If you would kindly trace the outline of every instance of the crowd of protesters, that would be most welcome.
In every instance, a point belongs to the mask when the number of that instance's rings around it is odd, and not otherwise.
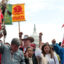
[[[43,43],[40,42],[39,45],[39,47],[35,47],[37,46],[33,43],[31,42],[34,42],[34,38],[27,35],[25,35],[24,38],[20,39],[16,38],[13,38],[11,42],[11,46],[10,44],[6,42],[6,43],[1,40],[0,41],[0,64],[64,64],[64,43],[62,46],[60,42],[58,45],[58,42],[57,44],[55,39],[54,39],[51,41],[52,45],[49,44],[49,42]],[[6,3],[4,2],[5,0],[2,0],[2,3],[0,3],[1,8],[0,11],[1,12],[3,13],[1,14],[2,18],[2,23],[4,19],[3,18],[6,8]],[[5,38],[7,33],[6,32],[5,26],[3,27],[5,28],[1,27],[1,23],[0,25],[0,38],[4,36]],[[11,15],[10,11],[7,11],[8,14]],[[21,37],[21,35],[18,36]],[[1,18],[0,20],[1,22]],[[41,33],[40,35],[42,35]],[[9,0],[6,0],[7,1]],[[2,8],[2,11],[1,10]],[[3,17],[2,15],[3,14]]]
[[[0,64],[64,64],[64,46],[63,48],[64,45],[61,45],[61,43],[58,44],[58,42],[57,44],[55,39],[54,39],[51,41],[52,45],[49,44],[49,42],[43,43],[44,44],[41,43],[40,47],[35,47],[37,46],[33,43],[31,42],[34,42],[34,38],[27,35],[25,35],[24,38],[21,39],[21,40],[17,38],[13,38],[11,42],[11,46],[9,43],[5,43],[1,41],[3,40],[0,40]],[[0,39],[2,37],[1,35]]]

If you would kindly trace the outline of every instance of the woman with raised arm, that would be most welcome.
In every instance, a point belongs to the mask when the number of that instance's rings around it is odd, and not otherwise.
[[[41,55],[42,60],[41,58],[42,64],[59,64],[59,62],[57,58],[56,53],[55,55],[51,47],[48,43],[47,43],[43,45],[42,48],[42,57]]]

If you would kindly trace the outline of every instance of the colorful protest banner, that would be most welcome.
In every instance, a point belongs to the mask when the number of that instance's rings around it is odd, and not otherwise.
[[[11,4],[7,4],[7,6],[4,17],[4,23],[8,25],[11,24],[12,24],[12,14],[11,16],[12,12],[12,5]]]
[[[12,21],[14,22],[21,21],[25,21],[25,15],[24,4],[16,4],[12,6]]]

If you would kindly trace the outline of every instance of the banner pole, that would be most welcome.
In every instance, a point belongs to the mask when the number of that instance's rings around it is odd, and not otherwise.
[[[20,34],[20,22],[18,20],[18,28]]]
[[[5,44],[5,34],[4,36],[5,25],[4,20],[2,26],[3,24],[3,41]]]
[[[23,46],[22,39],[23,32],[20,32],[20,22],[18,22],[18,24],[19,34],[20,46]]]
[[[5,37],[4,33],[5,27],[5,21],[4,23],[5,19],[3,18],[3,23],[2,23],[4,28],[3,29],[3,41],[5,44]],[[2,0],[1,4],[2,2],[2,6],[3,4],[6,8],[8,0],[6,0],[6,3],[5,0]],[[4,11],[3,15],[4,17],[5,12],[6,11]],[[5,10],[7,9],[3,9]],[[5,6],[5,4],[6,4],[6,5]]]

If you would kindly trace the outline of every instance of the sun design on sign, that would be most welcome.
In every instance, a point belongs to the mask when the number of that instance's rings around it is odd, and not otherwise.
[[[17,14],[21,14],[22,12],[22,7],[18,5],[19,6],[15,6],[14,9],[14,13]]]

